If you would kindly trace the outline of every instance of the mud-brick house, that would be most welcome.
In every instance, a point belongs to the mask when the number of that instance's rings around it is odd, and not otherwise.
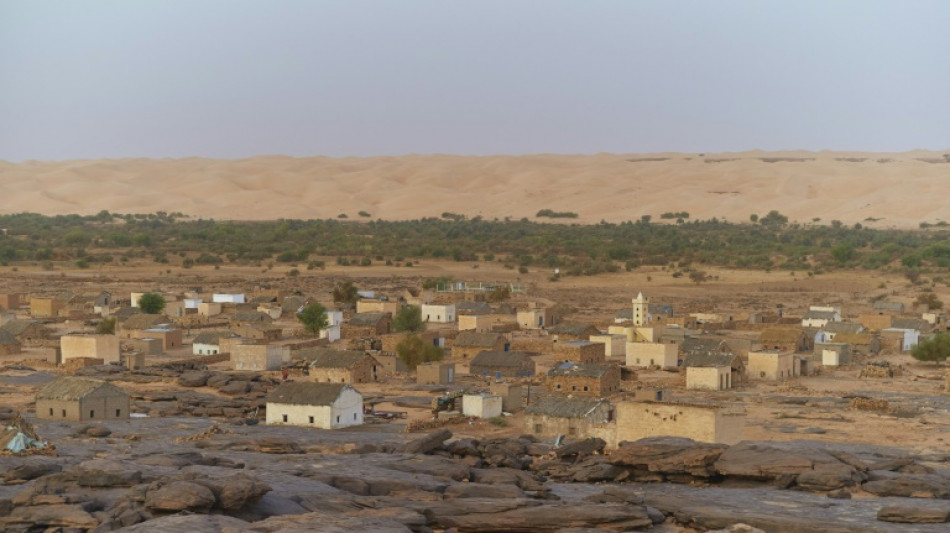
[[[40,344],[44,341],[51,339],[53,335],[53,330],[39,322],[30,320],[15,319],[7,322],[0,327],[0,329],[13,335],[22,345],[33,346]]]
[[[281,328],[277,326],[265,324],[243,324],[232,327],[231,330],[234,334],[248,339],[252,339],[258,342],[275,342],[281,340],[283,333]]]
[[[309,361],[309,380],[316,382],[341,383],[369,383],[378,381],[381,370],[379,362],[372,356],[360,351],[343,351],[315,348],[299,352],[297,356]]]
[[[663,369],[675,369],[678,367],[679,355],[678,345],[671,343],[639,342],[627,342],[625,345],[626,352],[625,359],[626,365],[630,367],[643,368],[658,366]]]
[[[71,359],[84,358],[102,359],[104,363],[119,363],[120,356],[119,340],[117,336],[109,334],[79,334],[75,335],[65,335],[60,338],[60,343],[63,363]]]
[[[138,313],[130,316],[121,323],[118,332],[120,337],[124,339],[130,339],[135,338],[136,332],[158,327],[166,324],[170,324],[171,321],[166,315]]]
[[[695,351],[688,354],[683,361],[683,367],[686,373],[686,384],[688,389],[714,390],[716,391],[730,389],[736,384],[740,383],[745,372],[745,368],[740,356],[732,352],[721,349],[703,352]]]
[[[798,360],[792,352],[785,352],[777,350],[761,350],[749,352],[747,372],[750,379],[773,380],[771,381],[783,380],[800,375],[800,368],[798,364]]]
[[[423,304],[421,307],[421,317],[424,322],[441,323],[454,323],[456,319],[456,309],[455,304]]]
[[[174,350],[182,347],[183,343],[182,336],[182,330],[174,327],[169,324],[164,324],[159,326],[143,330],[134,330],[131,333],[133,339],[144,339],[146,338],[157,339],[161,341],[163,350]]]
[[[590,324],[567,322],[563,322],[547,329],[549,334],[555,342],[574,341],[589,341],[590,336],[601,334],[600,330],[596,327]]]
[[[274,320],[270,315],[270,314],[256,310],[244,310],[242,311],[238,311],[230,316],[230,323],[232,327],[247,325],[270,325]]]
[[[126,392],[110,383],[93,379],[74,377],[61,377],[40,389],[36,395],[36,415],[38,419],[62,421],[87,421],[125,419],[129,417],[130,409],[130,397]]]
[[[567,341],[560,341],[553,344],[553,350],[558,359],[579,363],[602,363],[606,361],[605,350],[603,343],[593,343],[587,340],[571,340]]]
[[[550,308],[546,308],[535,306],[530,306],[529,308],[517,311],[516,316],[516,320],[520,328],[525,330],[540,329],[550,326],[554,324],[554,313]]]
[[[590,437],[602,437],[614,432],[614,407],[606,400],[602,398],[551,395],[534,398],[524,411],[524,433],[545,437],[565,436],[571,439],[580,439]]]
[[[830,322],[839,322],[842,320],[840,308],[825,306],[811,306],[802,319],[800,326],[810,328],[819,328],[823,327]]]
[[[472,331],[461,331],[451,343],[451,353],[454,358],[459,359],[466,360],[474,358],[477,354],[483,351],[507,351],[511,348],[507,339],[504,335],[496,333],[479,333]]]
[[[624,401],[616,405],[617,442],[632,442],[644,438],[666,436],[688,438],[702,442],[729,444],[735,444],[744,439],[745,413],[742,409],[727,408],[715,405],[662,402]]]
[[[836,342],[848,344],[851,354],[876,355],[881,351],[882,345],[880,337],[878,335],[868,332],[854,334],[840,333],[835,337]]]
[[[30,300],[30,316],[38,318],[52,318],[60,316],[62,312],[66,309],[66,303],[62,300],[51,297],[32,297]]]
[[[290,361],[290,352],[289,347],[270,344],[233,344],[231,348],[231,362],[235,370],[260,371],[275,371],[279,369]]]
[[[482,351],[473,358],[469,365],[469,373],[474,376],[515,378],[520,377],[529,377],[534,375],[536,370],[535,362],[532,357],[533,353],[521,351]]]
[[[354,315],[345,323],[341,326],[341,338],[351,340],[366,338],[378,338],[390,331],[391,317],[391,313],[370,312],[365,313],[358,313]]]
[[[807,352],[813,350],[814,337],[801,329],[795,328],[767,328],[760,333],[759,342],[761,349],[766,350],[773,350],[793,352]]]
[[[328,429],[332,429],[363,424],[363,398],[359,391],[348,384],[338,383],[289,382],[281,384],[269,393],[266,398],[266,425],[290,425]]]
[[[577,363],[567,361],[556,364],[547,374],[544,383],[546,389],[553,392],[601,397],[608,396],[620,391],[621,371],[618,365],[606,363]]]
[[[0,310],[15,310],[19,308],[21,304],[20,293],[0,293]]]
[[[220,339],[231,336],[229,332],[221,331],[207,331],[199,334],[192,340],[192,353],[199,356],[206,355],[214,355],[221,352],[221,343]]]
[[[453,384],[455,380],[455,364],[450,362],[438,361],[419,364],[416,368],[416,384],[442,385]]]
[[[860,333],[864,331],[865,327],[858,323],[842,322],[830,322],[817,331],[814,338],[814,344],[834,342],[836,336],[840,333]]]
[[[0,357],[17,355],[21,353],[21,345],[14,335],[7,331],[0,329]]]

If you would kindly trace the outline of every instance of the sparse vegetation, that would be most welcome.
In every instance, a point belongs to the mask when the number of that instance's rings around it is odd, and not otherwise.
[[[543,209],[538,211],[535,216],[539,218],[543,217],[550,218],[577,218],[579,214],[572,212],[559,212],[549,209]]]
[[[322,304],[314,302],[305,307],[296,315],[298,320],[302,323],[307,331],[312,334],[317,335],[323,330],[327,328],[329,324],[329,319],[327,314],[327,310]]]
[[[150,292],[140,295],[138,302],[138,306],[144,313],[153,314],[158,314],[162,312],[166,305],[166,300],[161,294]]]
[[[428,362],[439,361],[443,359],[444,353],[443,349],[425,341],[417,335],[411,334],[397,344],[396,349],[397,355],[410,370],[414,370],[420,364]]]

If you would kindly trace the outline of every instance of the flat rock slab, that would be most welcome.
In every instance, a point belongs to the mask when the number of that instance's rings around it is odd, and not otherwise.
[[[888,506],[880,509],[877,516],[878,520],[896,523],[943,523],[950,522],[950,506],[926,508],[917,506]]]

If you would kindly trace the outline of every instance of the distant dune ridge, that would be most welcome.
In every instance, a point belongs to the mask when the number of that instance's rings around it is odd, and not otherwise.
[[[357,220],[359,210],[389,220],[440,216],[444,211],[488,218],[532,218],[541,209],[576,212],[581,223],[634,221],[649,213],[656,221],[661,213],[687,211],[693,219],[717,218],[740,222],[775,209],[799,222],[840,220],[848,224],[859,222],[874,227],[917,227],[920,222],[950,221],[950,154],[949,150],[890,153],[820,152],[750,152],[719,154],[625,154],[490,156],[416,155],[358,158],[264,156],[233,160],[197,158],[0,162],[1,212],[10,213],[27,211],[48,214],[93,214],[103,210],[119,213],[181,212],[193,217],[250,220],[286,218],[336,218],[341,212]]]

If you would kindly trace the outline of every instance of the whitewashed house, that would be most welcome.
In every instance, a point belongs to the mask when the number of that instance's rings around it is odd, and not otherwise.
[[[210,331],[201,333],[194,338],[192,343],[193,355],[199,356],[208,355],[217,355],[220,351],[221,338],[228,337],[230,333],[219,331]]]
[[[199,304],[203,303],[203,299],[199,298],[184,298],[183,300],[185,309],[193,309],[198,310]]]
[[[454,304],[447,304],[443,305],[437,304],[423,304],[421,308],[422,321],[426,322],[441,323],[454,323],[456,319],[456,308]]]
[[[828,306],[811,306],[802,319],[801,326],[808,328],[822,328],[831,322],[841,322],[842,318],[840,308]]]
[[[271,425],[290,425],[328,429],[332,429],[363,424],[363,396],[349,384],[335,383],[291,382],[282,384],[270,392],[266,399],[266,424]]]
[[[212,303],[230,303],[241,304],[245,303],[245,295],[242,293],[214,293],[212,296]]]

